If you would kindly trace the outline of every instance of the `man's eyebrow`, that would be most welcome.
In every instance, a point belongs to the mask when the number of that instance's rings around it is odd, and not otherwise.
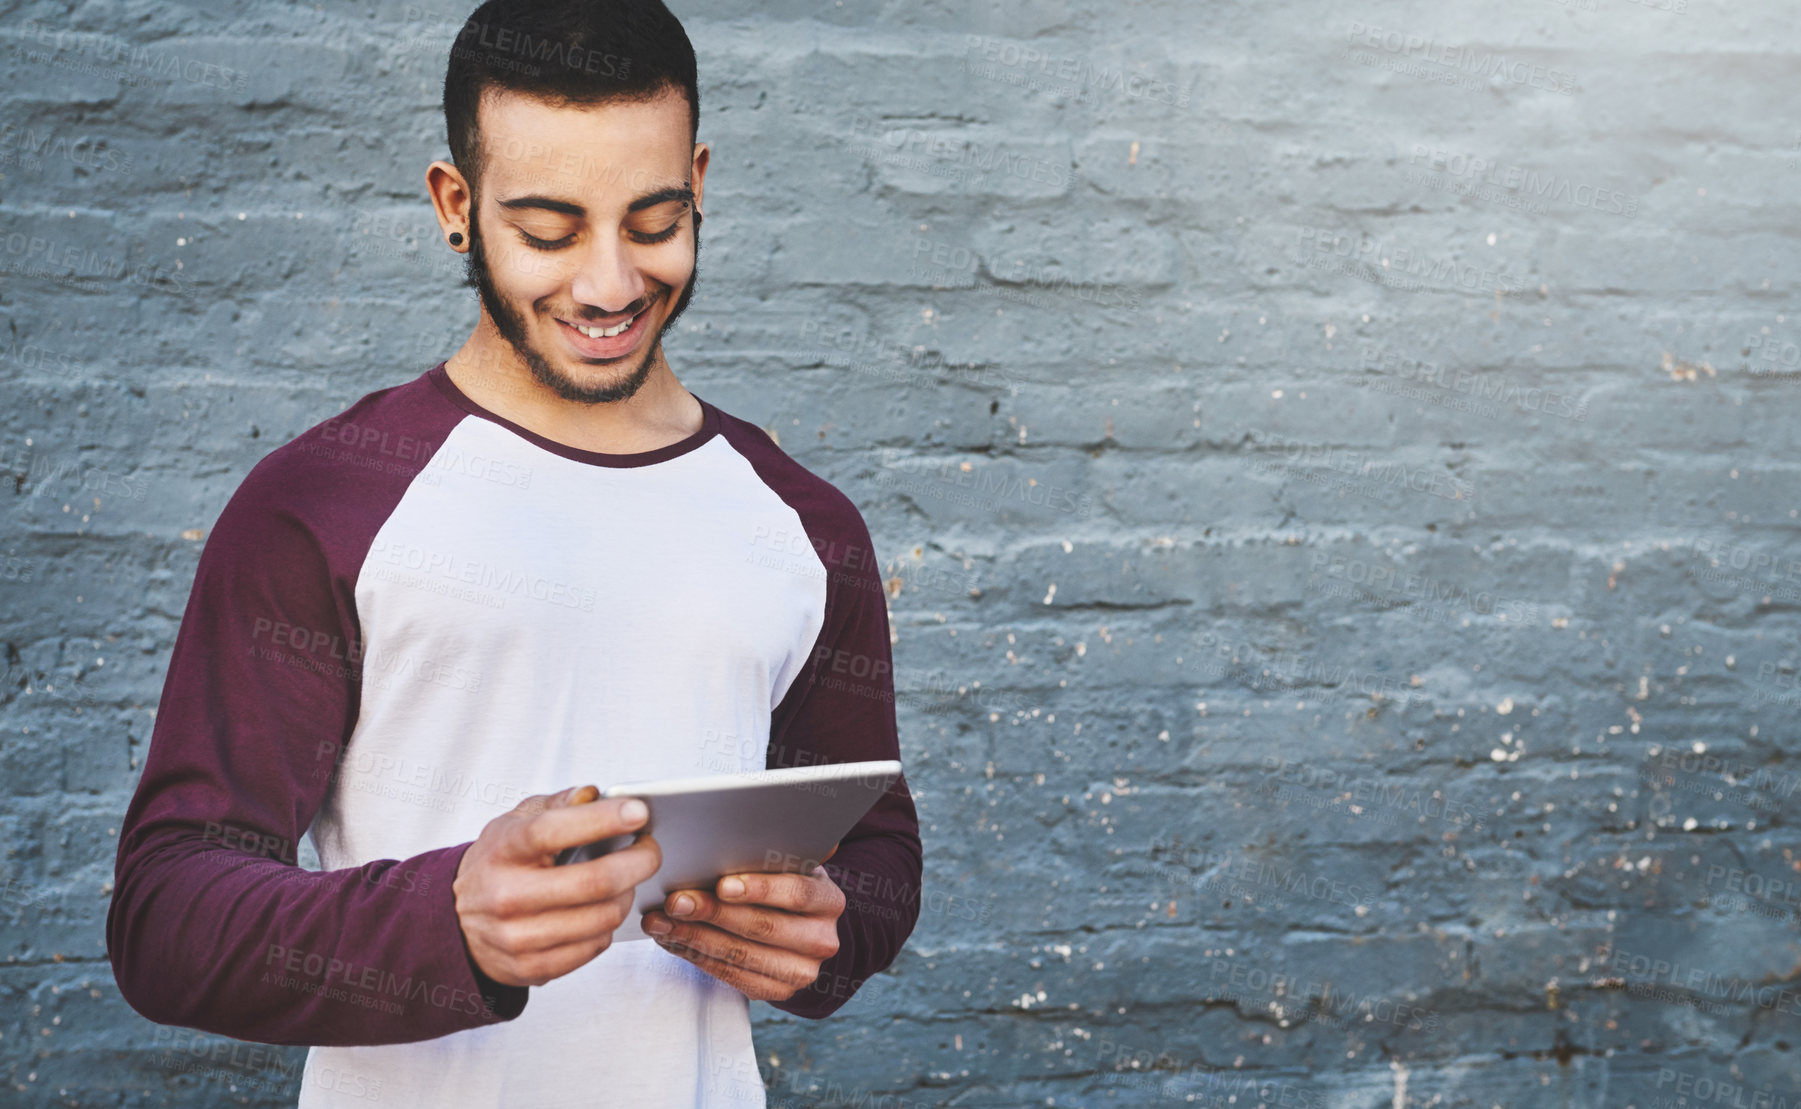
[[[693,193],[690,187],[685,185],[667,187],[644,195],[632,201],[628,206],[628,212],[634,212],[678,199],[693,204]]]
[[[571,202],[538,195],[531,195],[523,197],[504,199],[497,202],[500,207],[510,210],[539,209],[577,217],[585,217],[586,209],[582,206]],[[659,189],[634,199],[628,206],[628,214],[661,204],[678,200],[693,203],[693,193],[690,187],[683,185]]]

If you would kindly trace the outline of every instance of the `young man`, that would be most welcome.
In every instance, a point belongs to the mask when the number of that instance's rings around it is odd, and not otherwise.
[[[699,143],[694,53],[679,23],[658,0],[494,0],[475,11],[453,49],[443,95],[453,161],[432,163],[426,180],[448,246],[466,253],[483,314],[463,348],[410,382],[373,393],[264,458],[231,498],[207,542],[178,635],[141,782],[122,826],[107,942],[121,993],[146,1017],[258,1042],[311,1045],[300,1105],[554,1106],[763,1106],[747,1010],[754,997],[800,1017],[826,1017],[897,956],[917,917],[922,864],[915,808],[903,777],[811,874],[743,874],[641,919],[654,942],[625,941],[632,891],[661,861],[651,836],[602,859],[556,868],[559,850],[642,827],[643,812],[575,785],[898,757],[887,613],[866,526],[850,500],[786,456],[763,431],[684,390],[660,343],[693,294],[708,147]],[[309,833],[325,869],[300,870],[295,847]]]

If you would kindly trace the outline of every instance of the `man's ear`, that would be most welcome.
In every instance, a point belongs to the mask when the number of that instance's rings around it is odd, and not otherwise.
[[[695,143],[691,170],[691,178],[697,227],[699,226],[703,204],[704,180],[710,157],[710,150],[705,143]]]
[[[473,219],[472,194],[467,181],[455,165],[447,161],[435,160],[426,168],[426,184],[442,234],[446,236],[453,231],[460,231],[466,235]]]

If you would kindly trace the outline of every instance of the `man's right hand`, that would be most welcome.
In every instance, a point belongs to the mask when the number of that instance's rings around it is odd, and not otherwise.
[[[553,860],[564,849],[631,832],[642,826],[648,814],[642,802],[631,798],[599,801],[594,786],[581,786],[555,795],[527,797],[514,810],[492,820],[463,855],[453,887],[455,906],[468,949],[478,968],[491,979],[505,985],[538,986],[569,973],[609,948],[613,933],[630,915],[636,886],[654,874],[662,862],[661,849],[650,835],[641,835],[628,847],[585,862],[556,867]]]

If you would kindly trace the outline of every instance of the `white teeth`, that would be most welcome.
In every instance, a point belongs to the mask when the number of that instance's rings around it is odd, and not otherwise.
[[[616,336],[628,329],[635,320],[635,316],[610,329],[605,329],[593,327],[585,327],[577,325],[577,330],[589,338],[599,338]]]

